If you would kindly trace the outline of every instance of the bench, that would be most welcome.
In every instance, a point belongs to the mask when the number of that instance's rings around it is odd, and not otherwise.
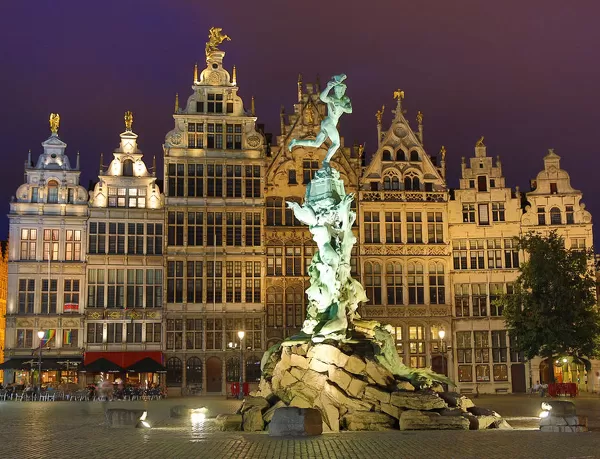
[[[508,393],[508,388],[496,388],[495,391],[496,394],[504,394]]]

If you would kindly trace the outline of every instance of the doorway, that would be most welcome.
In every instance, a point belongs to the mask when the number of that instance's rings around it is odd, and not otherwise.
[[[512,393],[526,393],[525,365],[521,363],[519,364],[512,364],[511,367]]]
[[[207,385],[206,389],[207,393],[222,393],[222,361],[217,357],[210,357],[206,362]]]

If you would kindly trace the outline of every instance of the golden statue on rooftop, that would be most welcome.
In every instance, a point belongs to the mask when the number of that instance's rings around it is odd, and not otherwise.
[[[482,135],[478,141],[477,141],[475,146],[478,147],[484,147],[484,136]]]
[[[380,125],[382,122],[382,117],[384,113],[385,107],[383,104],[381,110],[378,110],[375,115],[377,120],[378,125]]]
[[[126,111],[124,116],[125,126],[127,132],[131,132],[132,131],[133,115],[131,111]]]
[[[222,28],[211,27],[209,31],[209,40],[206,44],[205,52],[207,58],[213,52],[218,50],[218,45],[222,43],[224,40],[231,41],[230,37],[226,35],[221,34]]]
[[[440,150],[441,160],[444,161],[445,161],[446,156],[447,152],[446,147],[443,145],[442,145]]]
[[[403,90],[397,89],[394,93],[393,95],[394,99],[400,99],[400,100],[404,99],[405,95],[404,91]]]
[[[416,116],[417,121],[419,125],[423,123],[423,115],[421,111],[418,111],[417,115]]]
[[[60,116],[59,114],[51,113],[49,119],[50,126],[51,132],[53,135],[57,135],[59,127],[60,121]]]

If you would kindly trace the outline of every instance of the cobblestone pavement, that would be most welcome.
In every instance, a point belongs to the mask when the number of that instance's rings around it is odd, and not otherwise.
[[[358,458],[503,458],[600,458],[600,432],[576,434],[545,433],[529,430],[468,432],[346,432],[303,439],[274,439],[265,434],[253,434],[216,432],[210,419],[199,425],[192,425],[190,420],[169,419],[169,408],[180,403],[191,407],[207,406],[210,417],[220,413],[236,411],[239,401],[199,397],[144,402],[0,402],[0,458],[45,458],[68,457],[102,458],[117,457],[140,458],[226,458],[238,459],[299,458],[349,459]],[[152,429],[110,428],[103,425],[105,408],[146,408]],[[482,396],[476,403],[501,411],[502,406],[512,412],[501,413],[509,417],[530,417],[527,410],[539,407],[539,399],[529,402],[526,397],[500,396],[491,398]],[[600,407],[594,398],[579,405]]]

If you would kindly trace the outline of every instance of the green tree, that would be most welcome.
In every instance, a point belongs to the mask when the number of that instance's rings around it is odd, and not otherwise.
[[[589,370],[589,358],[598,355],[600,347],[600,314],[596,305],[595,284],[591,251],[565,250],[563,239],[554,230],[546,237],[536,233],[530,233],[519,239],[519,248],[527,252],[529,259],[520,266],[520,274],[514,285],[514,294],[504,295],[498,300],[498,304],[504,307],[504,316],[514,349],[525,354],[528,359],[538,356],[546,358],[551,366],[555,357],[568,355],[585,363]],[[550,371],[550,381],[554,382],[554,372]]]

